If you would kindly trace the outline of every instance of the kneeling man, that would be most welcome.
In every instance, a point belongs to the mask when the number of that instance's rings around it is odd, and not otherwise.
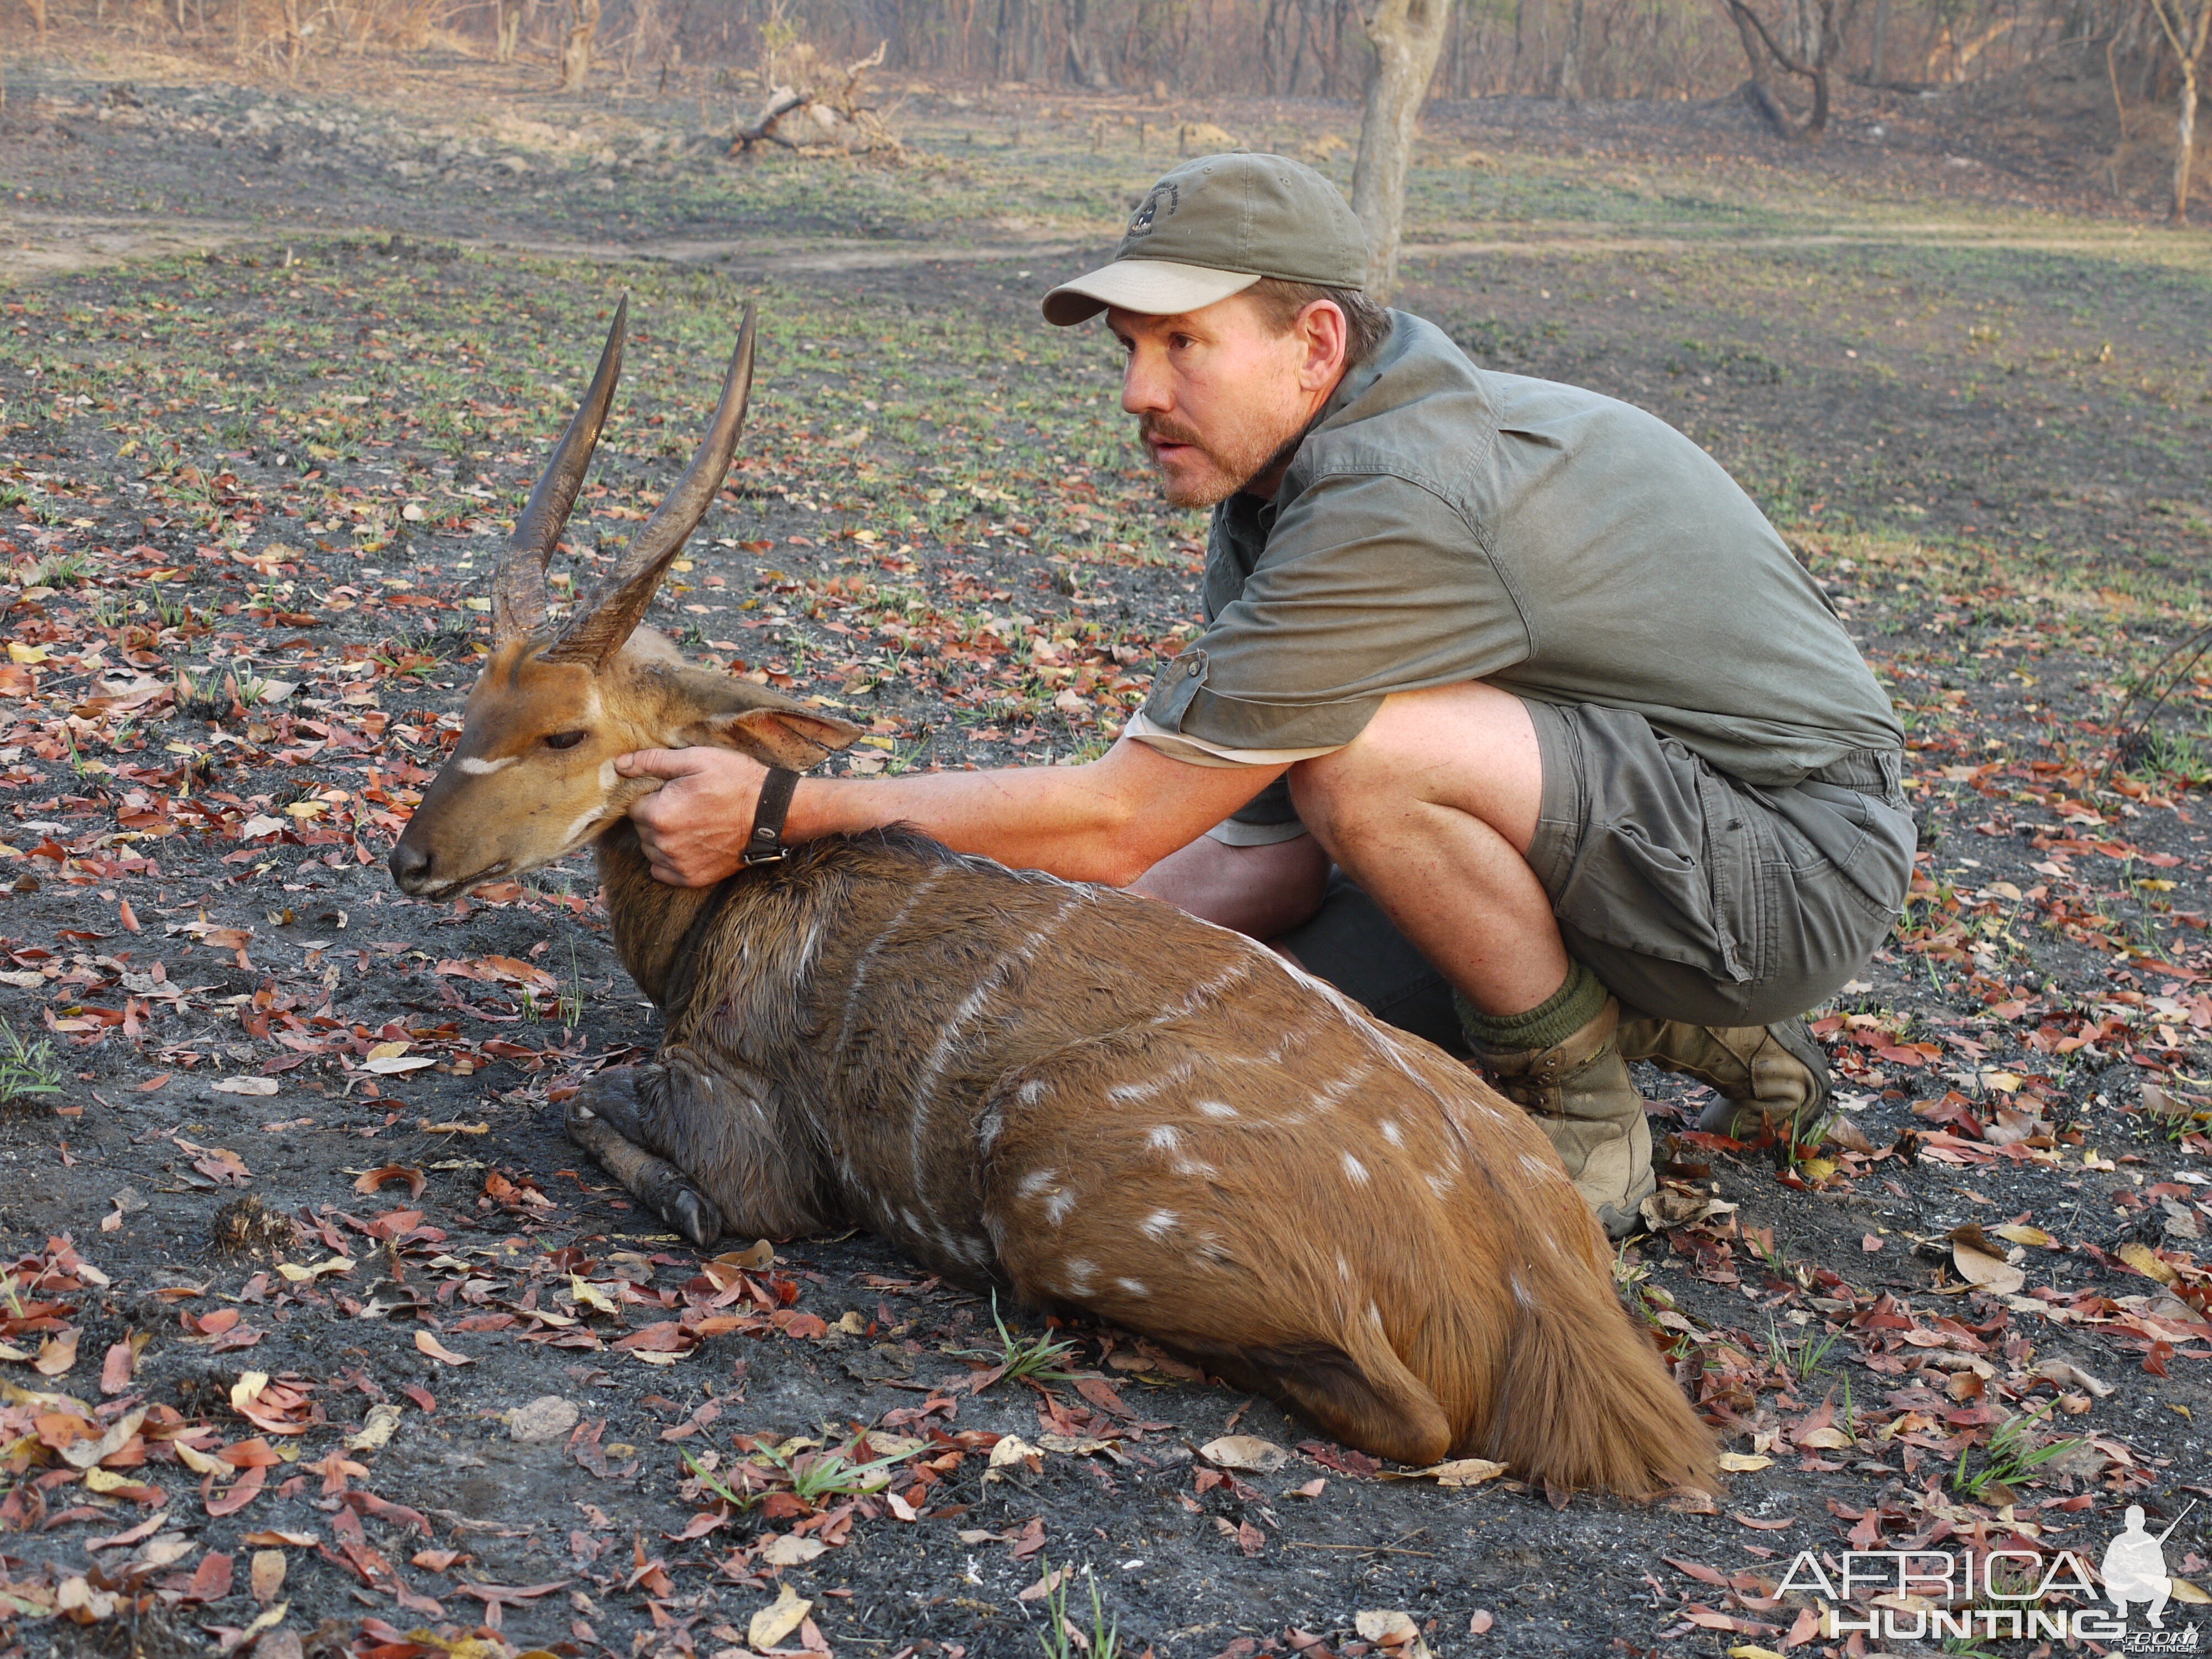
[[[1285,157],[1231,154],[1179,165],[1143,199],[1112,263],[1045,295],[1046,319],[1069,326],[1101,313],[1127,354],[1122,398],[1175,504],[1212,507],[1203,634],[1160,671],[1149,699],[1106,757],[1086,765],[800,782],[783,809],[787,839],[908,822],[957,848],[1073,878],[1130,884],[1277,945],[1381,1015],[1477,1058],[1541,1122],[1608,1231],[1627,1232],[1652,1185],[1650,1128],[1626,1062],[1647,1058],[1714,1087],[1705,1127],[1746,1134],[1815,1117],[1828,1098],[1826,1060],[1799,1018],[1865,964],[1904,901],[1916,836],[1900,789],[1901,727],[1826,599],[1742,490],[1695,444],[1654,416],[1589,391],[1480,369],[1434,325],[1366,298],[1364,233],[1332,184]],[[625,756],[624,771],[669,780],[631,811],[662,879],[700,886],[732,872],[762,811],[763,769],[727,750],[700,749]]]

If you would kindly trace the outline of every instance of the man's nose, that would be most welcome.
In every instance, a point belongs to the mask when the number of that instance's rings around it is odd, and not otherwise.
[[[1137,414],[1164,412],[1174,407],[1171,384],[1163,354],[1150,352],[1141,344],[1130,353],[1125,366],[1122,406],[1126,413]]]

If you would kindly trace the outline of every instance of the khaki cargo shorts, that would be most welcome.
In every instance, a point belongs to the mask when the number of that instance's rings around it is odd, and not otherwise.
[[[1832,999],[1881,944],[1904,904],[1917,836],[1899,784],[1900,756],[1875,750],[1850,754],[1793,787],[1759,788],[1729,777],[1629,710],[1528,702],[1542,756],[1544,793],[1528,860],[1548,892],[1566,947],[1632,1010],[1705,1025],[1752,1026],[1789,1019]],[[1444,981],[1358,889],[1339,877],[1317,916],[1279,941],[1309,968],[1391,1022],[1457,1052],[1466,1052]]]

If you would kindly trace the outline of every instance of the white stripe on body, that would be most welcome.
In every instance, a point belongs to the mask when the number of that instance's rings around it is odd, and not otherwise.
[[[910,1170],[913,1189],[918,1195],[927,1193],[923,1168],[923,1146],[929,1121],[933,1092],[957,1043],[961,1033],[1002,987],[1008,973],[1036,957],[1076,908],[1091,898],[1072,886],[1063,902],[1020,945],[1001,956],[953,1013],[918,1073],[910,1098]]]

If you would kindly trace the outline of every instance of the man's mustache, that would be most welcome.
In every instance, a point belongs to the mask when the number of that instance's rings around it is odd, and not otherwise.
[[[1139,423],[1140,438],[1148,442],[1157,441],[1204,448],[1200,437],[1195,431],[1166,421],[1147,417],[1140,419]]]

